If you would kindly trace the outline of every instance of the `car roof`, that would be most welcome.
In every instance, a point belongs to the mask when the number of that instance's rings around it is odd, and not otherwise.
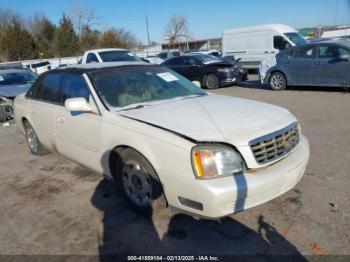
[[[25,73],[32,72],[28,69],[24,69],[26,68],[20,69],[15,68],[11,69],[1,69],[0,67],[0,73],[16,73],[14,72],[21,73]]]
[[[88,52],[101,52],[116,51],[128,51],[127,49],[115,48],[102,48],[100,49],[95,49],[87,51]]]
[[[282,34],[283,33],[290,32],[290,33],[294,32],[298,32],[295,29],[287,25],[283,24],[262,24],[264,25],[259,25],[246,27],[229,29],[225,30],[223,34],[225,35],[230,34],[237,34],[241,33],[250,32],[267,31],[274,30]]]
[[[350,41],[348,40],[333,40],[335,39],[331,40],[331,39],[329,40],[322,40],[310,42],[302,45],[293,46],[292,48],[296,48],[302,46],[314,45],[321,44],[338,44],[343,45],[349,47],[350,47]]]
[[[116,68],[126,66],[140,66],[144,65],[153,66],[148,63],[142,62],[130,62],[125,61],[121,62],[111,62],[97,63],[79,64],[71,65],[63,67],[57,68],[47,72],[54,72],[52,71],[59,72],[72,72],[82,74],[88,72],[104,69],[109,68]]]
[[[334,44],[338,44],[343,45],[347,47],[350,47],[350,41],[348,40],[343,40],[337,39],[339,40],[333,40],[321,41],[317,41],[313,43],[325,44],[323,43]]]

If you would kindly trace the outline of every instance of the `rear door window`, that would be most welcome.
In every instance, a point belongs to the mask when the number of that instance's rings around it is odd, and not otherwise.
[[[320,45],[318,48],[318,58],[323,59],[330,59],[343,58],[350,57],[350,51],[344,48],[334,45]]]
[[[185,64],[191,66],[199,65],[199,64],[195,58],[191,57],[187,57],[186,61],[185,59]]]
[[[60,97],[61,92],[60,87],[61,75],[58,73],[48,73],[43,79],[40,86],[40,90],[38,95],[41,99],[45,101],[57,103],[61,103],[61,95]]]

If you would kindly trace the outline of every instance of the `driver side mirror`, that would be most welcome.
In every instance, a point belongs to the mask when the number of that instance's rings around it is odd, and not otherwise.
[[[199,81],[192,81],[193,84],[200,88],[201,88],[201,85]]]
[[[73,112],[93,112],[94,110],[92,106],[87,102],[85,98],[81,97],[77,97],[79,98],[71,98],[66,100],[65,103],[65,107],[68,111]]]

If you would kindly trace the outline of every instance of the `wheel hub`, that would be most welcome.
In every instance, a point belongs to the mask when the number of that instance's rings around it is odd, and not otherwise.
[[[144,206],[148,205],[151,199],[152,190],[150,177],[142,166],[136,163],[127,163],[123,169],[123,173],[122,178],[123,186],[126,193],[130,200],[135,204],[140,206]]]
[[[273,77],[272,75],[271,84],[272,86],[276,88],[281,88],[283,84],[283,80],[281,76],[279,75],[274,75]]]

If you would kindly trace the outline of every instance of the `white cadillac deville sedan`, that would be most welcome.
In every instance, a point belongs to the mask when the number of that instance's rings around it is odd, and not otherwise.
[[[195,85],[178,74],[162,66],[134,62],[78,65],[55,70],[42,74],[37,80],[28,93],[17,97],[15,101],[15,118],[17,126],[26,136],[31,152],[37,156],[47,151],[54,151],[96,172],[115,179],[129,204],[138,211],[148,214],[163,206],[169,206],[193,215],[210,218],[222,217],[261,204],[277,197],[294,187],[303,175],[309,158],[309,145],[307,139],[302,135],[297,119],[285,109],[275,106],[250,100],[206,93]]]

